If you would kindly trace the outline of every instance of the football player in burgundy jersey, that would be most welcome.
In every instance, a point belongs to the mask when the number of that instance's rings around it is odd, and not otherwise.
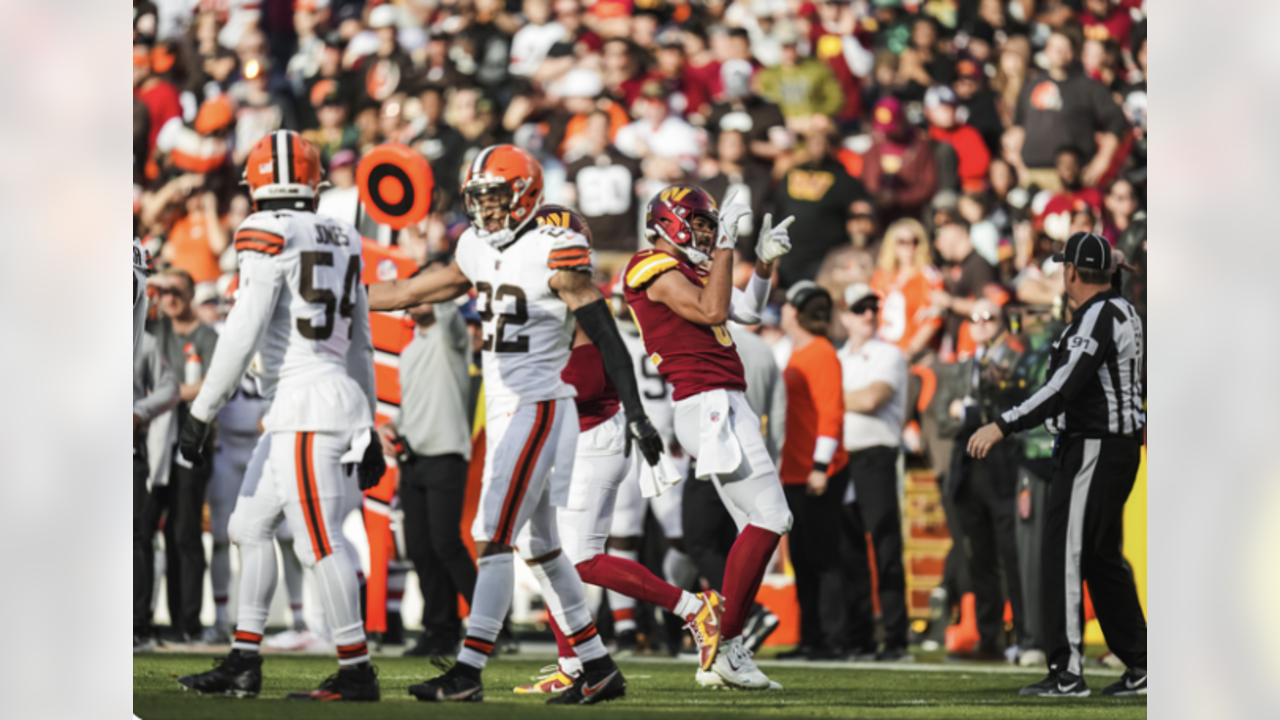
[[[629,469],[626,429],[618,392],[606,372],[600,352],[580,326],[576,329],[570,357],[561,374],[562,380],[575,387],[579,427],[574,465],[566,505],[556,510],[562,549],[576,568],[582,580],[664,608],[686,621],[700,652],[701,668],[705,671],[711,667],[719,645],[722,601],[717,592],[692,594],[664,582],[639,563],[604,553],[605,543],[609,536],[618,489]],[[517,693],[558,693],[570,688],[581,673],[581,662],[553,617],[551,622],[561,656],[556,670],[532,685],[515,688]],[[533,217],[539,225],[566,227],[591,241],[590,228],[578,213],[557,205],[542,205]],[[529,526],[515,544],[526,546]]]
[[[759,420],[746,402],[744,369],[725,323],[730,319],[754,325],[770,291],[774,263],[791,248],[786,229],[793,217],[772,228],[770,215],[764,216],[756,252],[759,260],[744,292],[732,287],[731,274],[739,221],[751,213],[747,206],[728,202],[722,211],[702,189],[679,185],[664,189],[648,206],[645,230],[655,249],[639,252],[624,269],[624,293],[653,364],[674,389],[676,441],[697,461],[697,479],[712,481],[741,531],[728,557],[723,588],[725,605],[719,650],[709,672],[698,673],[700,683],[768,689],[772,684],[754,663],[742,640],[742,630],[770,557],[792,520],[777,472],[761,437]]]

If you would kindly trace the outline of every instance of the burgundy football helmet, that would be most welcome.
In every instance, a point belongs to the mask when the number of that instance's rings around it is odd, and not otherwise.
[[[593,246],[594,242],[590,229],[584,217],[576,211],[562,205],[550,204],[542,204],[534,215],[534,221],[540,226],[550,226],[565,227],[584,236],[587,240],[588,244]]]
[[[714,227],[718,227],[718,209],[714,200],[702,189],[687,185],[673,185],[663,190],[649,203],[646,216],[646,234],[652,242],[656,237],[666,240],[678,248],[692,265],[699,266],[710,261],[715,238],[702,242],[698,241],[693,231],[692,222],[694,217],[700,215],[710,221]]]

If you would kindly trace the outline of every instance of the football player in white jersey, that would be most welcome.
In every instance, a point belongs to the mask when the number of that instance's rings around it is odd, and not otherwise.
[[[207,375],[179,437],[179,450],[188,461],[206,463],[201,450],[211,422],[235,392],[253,358],[263,397],[272,403],[263,418],[264,433],[253,453],[228,527],[229,538],[239,546],[242,565],[237,624],[230,655],[212,671],[180,678],[180,686],[205,694],[253,696],[260,691],[262,659],[259,650],[277,575],[273,538],[282,513],[298,541],[294,548],[303,564],[313,570],[337,648],[339,669],[314,691],[289,694],[288,699],[378,701],[379,687],[369,656],[359,609],[356,553],[343,541],[340,524],[353,465],[358,464],[359,488],[376,485],[386,467],[372,429],[375,397],[367,295],[361,281],[361,238],[350,224],[314,214],[316,191],[321,181],[320,161],[315,148],[293,131],[277,131],[262,139],[249,153],[244,176],[256,208],[235,233],[241,284]]]
[[[650,465],[658,463],[662,441],[643,412],[630,359],[605,300],[593,282],[588,239],[566,227],[540,226],[532,221],[543,194],[542,169],[529,153],[512,145],[496,145],[482,150],[468,168],[461,192],[472,225],[458,241],[454,262],[411,278],[370,285],[370,308],[388,310],[453,299],[475,287],[484,331],[483,357],[487,444],[481,500],[471,534],[477,543],[478,574],[464,647],[446,674],[408,688],[417,699],[432,701],[482,700],[481,674],[511,602],[514,584],[513,544],[528,522],[530,540],[518,549],[539,580],[549,608],[583,663],[583,671],[569,689],[548,702],[558,704],[591,704],[624,695],[626,683],[597,634],[578,572],[561,550],[554,508],[565,506],[579,431],[573,388],[560,378],[569,357],[575,320],[596,347],[625,407],[627,443],[634,443]]]

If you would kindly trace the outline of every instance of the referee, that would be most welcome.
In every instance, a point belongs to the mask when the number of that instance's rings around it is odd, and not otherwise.
[[[1053,346],[1047,383],[1023,403],[973,434],[967,447],[972,456],[982,458],[998,440],[1042,422],[1056,436],[1054,466],[1044,528],[1042,570],[1044,632],[1049,668],[1047,679],[1022,689],[1021,695],[1045,697],[1086,697],[1090,692],[1082,676],[1083,628],[1082,581],[1088,581],[1094,608],[1110,648],[1129,668],[1120,680],[1102,690],[1103,695],[1146,695],[1146,625],[1131,569],[1121,553],[1123,509],[1136,478],[1145,421],[1141,375],[1145,350],[1142,324],[1134,307],[1112,288],[1113,257],[1109,242],[1094,233],[1076,233],[1070,237],[1063,253],[1053,258],[1064,264],[1064,282],[1073,320]]]

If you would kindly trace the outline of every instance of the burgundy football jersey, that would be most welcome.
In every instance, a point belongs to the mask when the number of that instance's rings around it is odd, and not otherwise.
[[[669,254],[656,250],[647,250],[636,254],[628,264],[623,277],[625,297],[642,337],[646,349],[662,377],[673,385],[673,400],[678,401],[705,391],[719,389],[746,390],[744,370],[732,338],[725,325],[709,326],[693,323],[681,317],[664,305],[650,300],[645,290],[660,275],[669,271],[678,271],[692,283],[702,285],[705,281],[690,265]]]
[[[618,412],[620,405],[619,396],[615,387],[604,371],[602,360],[597,348],[590,343],[573,348],[561,377],[564,382],[574,386],[577,391],[576,404],[579,418],[580,432],[584,432],[601,424]]]

